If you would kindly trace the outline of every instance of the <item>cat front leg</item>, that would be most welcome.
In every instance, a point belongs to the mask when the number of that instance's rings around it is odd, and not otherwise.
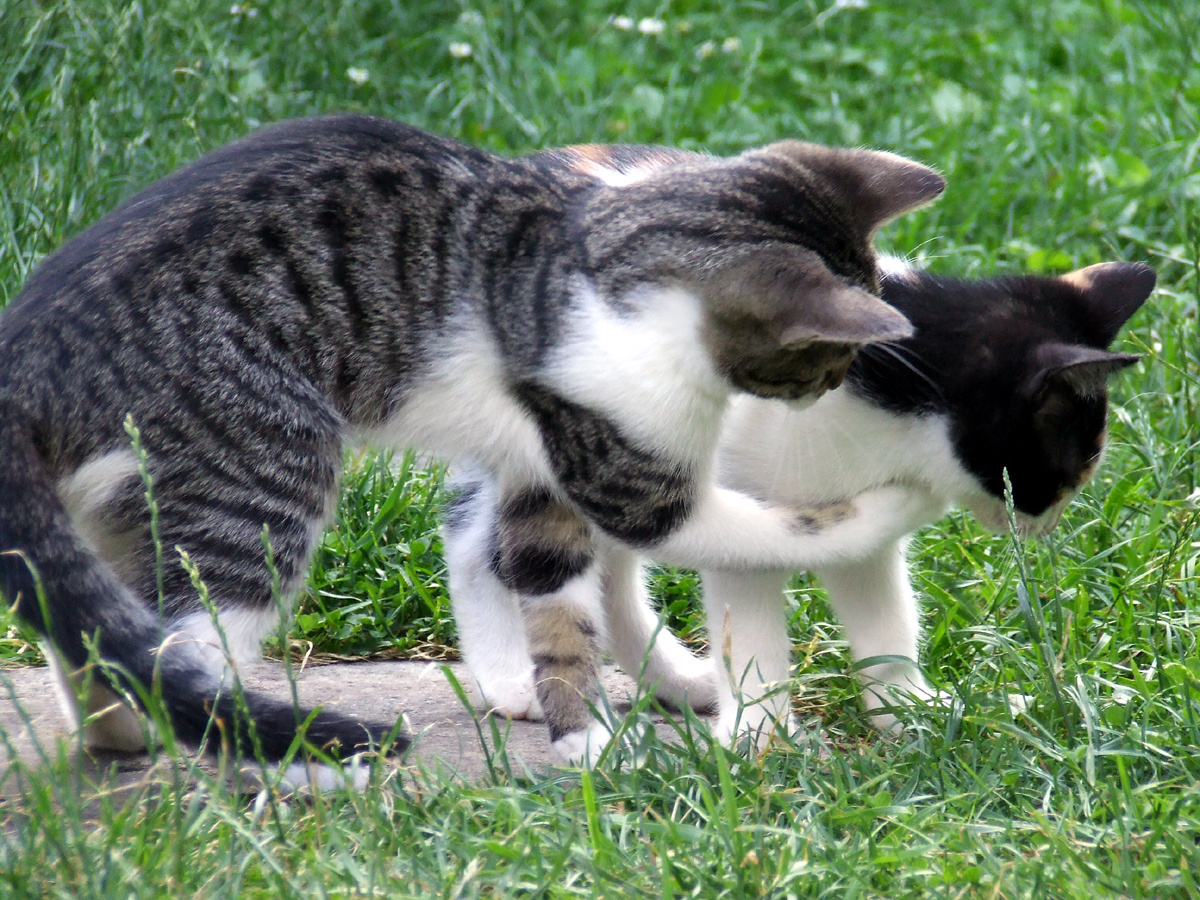
[[[790,659],[790,649],[782,592],[789,574],[782,571],[758,571],[742,572],[707,570],[702,574],[705,605],[709,626],[710,654],[717,662],[720,683],[718,719],[713,735],[725,743],[740,735],[749,735],[754,746],[762,748],[779,725],[790,727],[790,695],[788,690]]]
[[[860,661],[878,658],[879,662],[860,669],[856,673],[864,688],[864,701],[876,727],[884,731],[896,731],[900,724],[891,708],[911,703],[913,698],[929,699],[934,696],[917,663],[920,634],[919,610],[909,577],[905,556],[906,539],[900,539],[867,558],[842,565],[817,568],[816,573],[828,591],[830,604],[841,622],[853,656]]]
[[[612,736],[611,730],[592,713],[600,706],[599,660],[604,641],[600,574],[594,565],[581,575],[571,579],[558,590],[547,594],[521,595],[521,606],[525,619],[529,645],[534,663],[534,677],[537,696],[548,724],[553,748],[567,763],[593,765]]]
[[[611,655],[626,673],[637,678],[661,700],[679,709],[687,707],[699,712],[709,712],[717,707],[719,686],[718,673],[712,658],[698,658],[682,644],[669,628],[663,625],[650,602],[643,562],[638,552],[615,544],[604,550],[604,599]]]
[[[590,526],[569,506],[542,486],[525,486],[500,498],[490,563],[493,572],[502,584],[517,594],[533,664],[536,691],[556,751],[570,763],[593,763],[611,737],[611,731],[592,715],[600,700],[599,661],[605,642],[601,568],[597,560]]]

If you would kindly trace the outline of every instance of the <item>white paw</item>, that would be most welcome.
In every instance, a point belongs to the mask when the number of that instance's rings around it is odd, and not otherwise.
[[[586,729],[568,733],[552,743],[552,749],[569,765],[574,766],[591,767],[595,765],[601,754],[612,738],[612,733],[608,727],[600,722],[595,722]]]
[[[677,661],[672,672],[657,679],[649,671],[646,676],[656,697],[678,709],[688,708],[698,712],[714,710],[718,704],[720,682],[717,667],[710,658],[693,658]]]
[[[515,678],[503,678],[481,679],[477,681],[483,700],[483,708],[490,714],[512,719],[526,719],[532,721],[540,721],[544,719],[544,712],[537,698],[533,672],[531,668],[526,674]]]
[[[864,697],[873,727],[885,735],[897,736],[904,730],[905,722],[895,713],[914,708],[918,704],[948,708],[955,702],[953,696],[945,692],[936,691],[924,684],[910,681],[900,685],[874,684],[867,686]]]
[[[1008,693],[1006,696],[1006,702],[1010,715],[1016,716],[1027,711],[1035,699],[1029,695],[1017,693]]]
[[[787,712],[780,717],[759,706],[749,706],[741,709],[740,716],[737,712],[721,715],[712,730],[713,738],[725,746],[733,746],[748,738],[750,745],[755,750],[765,749],[773,735],[778,733],[781,726],[786,733],[792,733],[800,726]]]
[[[914,708],[917,703],[948,710],[959,702],[951,693],[927,688],[921,691],[910,690],[904,697],[892,697],[891,708],[896,711]],[[877,695],[868,692],[869,701],[876,701],[869,707],[873,712],[871,719],[872,725],[881,732],[894,736],[902,732],[906,723],[891,711],[884,711]],[[1016,716],[1025,712],[1033,702],[1033,698],[1026,694],[1009,693],[1002,696],[1010,716]]]
[[[155,745],[158,741],[153,722],[121,701],[114,699],[110,706],[90,712],[83,726],[83,743],[89,750],[109,750],[128,753],[139,753],[147,751],[148,743]]]
[[[249,765],[242,767],[241,774],[250,784],[259,784],[259,792],[255,802],[256,809],[267,802],[267,791],[273,791],[284,797],[334,791],[363,791],[369,782],[369,766],[362,754],[357,754],[338,764],[330,764],[308,761],[295,761],[282,770],[274,765],[268,767],[265,774],[261,768]]]

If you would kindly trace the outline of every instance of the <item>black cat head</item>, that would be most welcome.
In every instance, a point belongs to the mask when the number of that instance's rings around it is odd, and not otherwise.
[[[872,238],[879,225],[940,195],[945,183],[933,170],[893,154],[784,141],[725,160],[691,156],[640,175],[633,183],[608,186],[592,193],[586,212],[583,240],[591,273],[602,291],[614,298],[645,284],[678,285],[700,296],[703,306],[702,338],[717,370],[736,388],[761,396],[791,400],[816,396],[842,381],[858,347],[869,342],[897,340],[912,333],[904,316],[878,299],[879,286]]]
[[[885,276],[882,295],[911,319],[917,334],[892,346],[867,348],[851,373],[851,380],[883,405],[897,411],[946,414],[956,459],[980,487],[976,501],[963,498],[986,526],[1005,528],[1003,472],[1008,472],[1022,529],[1035,534],[1052,529],[1064,507],[1094,472],[1105,442],[1108,376],[1136,362],[1136,356],[1106,350],[1122,326],[1150,295],[1155,283],[1155,273],[1141,264],[1105,263],[1057,277],[1030,276],[977,282],[938,279],[916,272]]]

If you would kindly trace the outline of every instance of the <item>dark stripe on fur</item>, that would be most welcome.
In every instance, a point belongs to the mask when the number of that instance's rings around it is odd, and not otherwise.
[[[591,564],[594,552],[589,526],[572,508],[542,489],[529,489],[507,499],[499,508],[490,565],[498,578],[512,590],[529,595],[541,595],[556,591],[572,578],[582,574]]]
[[[624,436],[609,419],[569,401],[536,384],[526,383],[516,386],[516,395],[537,420],[556,476],[572,501],[593,521],[611,535],[630,544],[645,546],[662,539],[681,523],[690,512],[694,493],[693,473],[642,448]]]

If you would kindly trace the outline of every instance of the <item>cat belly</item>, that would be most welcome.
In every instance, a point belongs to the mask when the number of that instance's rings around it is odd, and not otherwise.
[[[395,448],[411,448],[451,461],[469,460],[503,479],[525,484],[553,482],[553,477],[536,423],[514,397],[497,353],[484,337],[467,335],[461,338],[434,373],[411,391],[402,406],[382,425],[363,436],[367,442]]]

